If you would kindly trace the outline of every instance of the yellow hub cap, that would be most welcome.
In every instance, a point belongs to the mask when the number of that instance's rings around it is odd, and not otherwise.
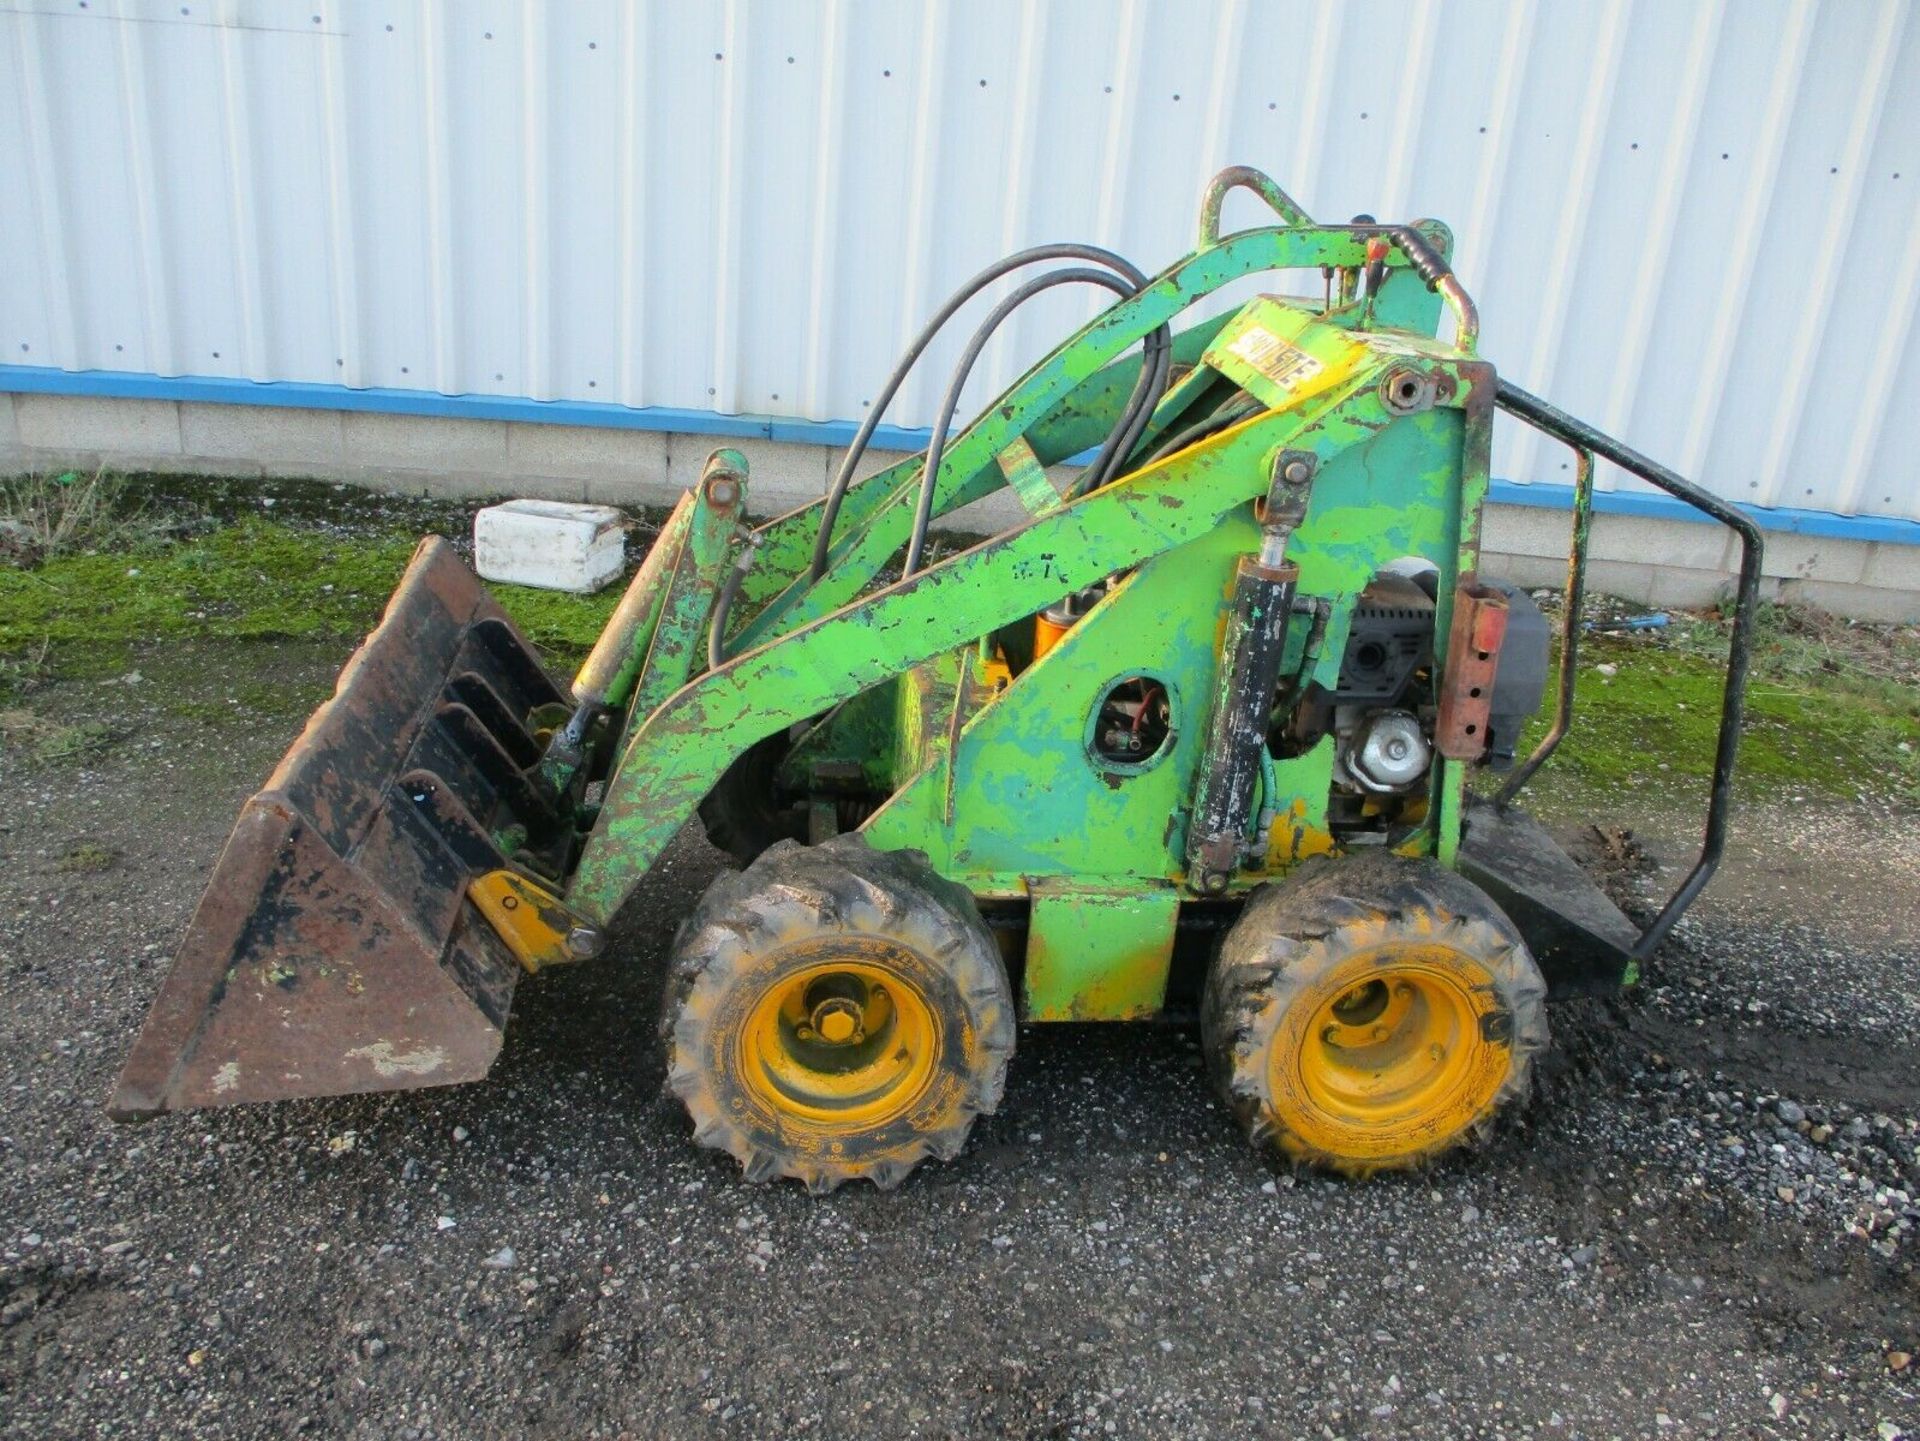
[[[941,1036],[932,1008],[920,990],[891,969],[850,957],[823,961],[793,972],[769,988],[755,1006],[740,1036],[741,1074],[753,1095],[777,1114],[834,1130],[861,1130],[883,1126],[908,1110],[924,1093],[940,1056]]]
[[[1302,1009],[1306,1024],[1282,1025],[1269,1056],[1271,1091],[1290,1129],[1311,1147],[1361,1159],[1386,1158],[1426,1147],[1463,1129],[1489,1110],[1508,1074],[1512,1055],[1503,1040],[1490,1039],[1483,1024],[1494,1002],[1467,959],[1444,947],[1412,945],[1360,959],[1362,964],[1346,967]]]

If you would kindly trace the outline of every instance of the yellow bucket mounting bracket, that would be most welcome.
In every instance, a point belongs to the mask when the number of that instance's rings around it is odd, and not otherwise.
[[[469,885],[469,897],[530,975],[549,967],[588,958],[598,953],[605,941],[603,930],[575,914],[551,891],[515,870],[496,869],[479,876]]]

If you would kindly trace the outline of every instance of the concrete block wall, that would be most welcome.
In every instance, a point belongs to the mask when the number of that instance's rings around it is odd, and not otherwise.
[[[165,401],[0,393],[0,474],[106,465],[118,469],[245,476],[284,475],[344,481],[395,492],[462,498],[514,495],[625,505],[669,503],[694,482],[711,449],[731,444],[750,462],[752,513],[774,515],[822,495],[840,456],[835,448],[801,443],[507,421]],[[1730,593],[1739,546],[1720,526],[1604,513],[1596,518],[1590,549],[1590,587],[1654,606],[1702,606]],[[1764,595],[1862,619],[1920,622],[1920,547],[1773,533],[1767,537]],[[1563,584],[1570,518],[1555,508],[1495,504],[1487,512],[1482,568],[1530,586]],[[1012,524],[1023,512],[1004,492],[953,517],[952,528],[986,531]],[[864,461],[862,474],[895,462],[898,453],[873,452]]]
[[[0,474],[107,466],[120,470],[247,477],[269,475],[345,481],[397,493],[464,499],[509,495],[623,505],[668,505],[696,481],[708,455],[722,445],[742,451],[749,463],[752,513],[773,516],[821,496],[842,455],[833,447],[758,439],[509,421],[182,402],[0,393]],[[954,529],[1002,527],[1022,514],[1012,496],[996,496],[955,516]],[[900,453],[874,449],[864,458],[858,473],[863,477],[898,461]]]
[[[1653,606],[1698,607],[1732,595],[1740,559],[1740,542],[1724,527],[1688,521],[1599,513],[1589,539],[1589,589]],[[1852,619],[1910,622],[1920,620],[1920,547],[1769,531],[1764,540],[1761,598],[1808,605]],[[1565,550],[1570,543],[1570,515],[1555,508],[1496,504],[1488,509],[1483,537],[1483,570],[1532,586],[1565,584]]]

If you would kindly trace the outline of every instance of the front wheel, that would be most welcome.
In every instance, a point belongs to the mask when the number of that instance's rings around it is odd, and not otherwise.
[[[1228,934],[1208,976],[1201,1012],[1205,1051],[1223,1096],[1255,1144],[1280,1158],[1356,1177],[1415,1166],[1486,1135],[1495,1116],[1527,1095],[1533,1058],[1548,1042],[1544,980],[1510,919],[1476,886],[1433,862],[1373,853],[1349,859],[1309,861],[1295,881],[1257,891]]]
[[[947,1161],[959,1154],[977,1114],[992,1113],[1000,1100],[1014,1043],[1014,1003],[997,948],[965,890],[939,877],[917,852],[875,852],[859,835],[845,835],[814,848],[777,842],[741,873],[717,877],[677,938],[661,1022],[668,1060],[667,1089],[686,1106],[698,1143],[733,1155],[750,1181],[796,1178],[818,1193],[859,1178],[890,1189],[928,1155]]]

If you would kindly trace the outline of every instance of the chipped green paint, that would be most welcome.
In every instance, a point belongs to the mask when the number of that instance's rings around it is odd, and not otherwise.
[[[704,658],[708,620],[720,580],[729,559],[729,541],[745,510],[748,465],[738,450],[720,449],[710,456],[697,489],[681,552],[677,557],[654,624],[646,659],[635,682],[630,715],[644,717],[686,682],[697,660]]]
[[[997,456],[997,463],[1029,515],[1040,516],[1059,508],[1065,499],[1051,481],[1032,447],[1024,437],[1017,437]]]
[[[1445,676],[1455,597],[1461,581],[1477,579],[1484,500],[1489,485],[1494,386],[1491,368],[1478,361],[1461,367],[1470,384],[1459,412],[1462,438],[1452,514],[1457,528],[1452,567],[1442,565],[1435,609],[1434,651],[1437,674]],[[1429,781],[1432,852],[1443,864],[1454,865],[1461,836],[1468,765],[1436,754]]]
[[[1042,466],[1059,463],[1098,445],[1105,438],[1137,378],[1141,361],[1135,355],[1106,366],[1055,406],[1025,433]],[[757,564],[742,588],[736,627],[742,636],[750,633],[747,623],[809,568],[824,502],[817,499],[764,523],[757,532],[761,542]],[[849,534],[903,484],[916,486],[920,467],[917,455],[876,471],[851,485],[839,515],[837,534]],[[1205,320],[1174,336],[1173,357],[1175,365],[1193,365],[1231,313]]]
[[[958,692],[965,655],[957,650],[942,653],[911,669],[901,680],[898,690],[898,726],[893,758],[897,789],[910,777],[922,774],[945,751],[950,719]]]
[[[685,492],[669,516],[618,605],[574,679],[573,690],[576,701],[596,700],[610,707],[625,707],[632,698],[634,684],[645,664],[663,602],[685,545],[687,527],[698,502],[694,491]]]
[[[1098,889],[1051,876],[1032,881],[1023,1003],[1025,1018],[1036,1021],[1121,1020],[1149,1017],[1163,1009],[1181,894],[1170,882]]]
[[[981,709],[961,732],[954,767],[955,806],[952,826],[943,825],[946,765],[936,762],[908,783],[866,827],[875,846],[935,847],[946,859],[945,872],[982,894],[1018,892],[1008,878],[1041,875],[1105,882],[1176,877],[1185,810],[1204,745],[1215,654],[1235,563],[1258,539],[1249,504],[1244,503],[1191,541],[1146,562],[1075,625],[1052,651],[1025,671],[1006,693]],[[1111,685],[1133,676],[1148,676],[1166,686],[1172,710],[1171,734],[1151,765],[1114,765],[1089,756],[1086,724]]]
[[[1014,437],[1038,430],[1038,423],[1152,332],[1198,300],[1232,282],[1267,271],[1358,266],[1364,262],[1365,242],[1346,230],[1268,229],[1245,232],[1176,262],[1135,295],[1108,308],[1021,377],[946,449],[935,488],[935,515],[943,515],[1003,485],[995,458]],[[813,583],[803,564],[742,632],[740,645],[749,646],[815,621],[858,595],[904,543],[911,528],[919,484],[919,460],[914,458],[881,474],[887,489],[878,495],[872,481],[860,489],[864,518],[856,519],[843,510],[828,573]],[[1376,325],[1408,324],[1430,335],[1438,321],[1439,304],[1410,273],[1395,268],[1375,310]],[[1030,437],[1043,465],[1065,458],[1105,432],[1089,427],[1088,440],[1072,450],[1055,452],[1046,433]],[[1329,320],[1349,327],[1360,324],[1359,307],[1347,307]],[[1112,391],[1107,426],[1118,411],[1120,391]]]
[[[1199,538],[1265,491],[1266,457],[1282,445],[1334,456],[1376,433],[1388,420],[1365,373],[1349,389],[1318,398],[1295,413],[1262,413],[1222,433],[1210,444],[1191,448],[878,592],[742,655],[689,684],[634,727],[569,892],[569,902],[601,921],[611,916],[733,757],[759,738],[820,712],[927,659],[1031,615],[1066,594]]]
[[[1038,513],[1016,528],[890,586],[873,583],[905,538],[920,477],[917,457],[877,473],[849,489],[826,577],[807,579],[818,502],[764,525],[727,664],[634,711],[624,751],[566,897],[586,917],[608,920],[728,763],[756,739],[827,712],[782,772],[797,781],[855,760],[893,791],[864,827],[876,847],[913,847],[974,893],[1035,901],[1028,987],[1031,1013],[1054,1018],[1134,1016],[1159,1005],[1178,911],[1186,817],[1215,692],[1235,565],[1260,544],[1256,510],[1280,449],[1310,450],[1321,460],[1309,507],[1287,553],[1300,569],[1299,598],[1325,603],[1324,633],[1304,679],[1330,686],[1337,679],[1355,597],[1388,560],[1411,554],[1436,563],[1448,595],[1478,544],[1473,510],[1484,492],[1488,369],[1431,340],[1440,302],[1398,266],[1372,302],[1372,329],[1356,336],[1367,307],[1264,298],[1175,336],[1176,361],[1190,367],[1155,413],[1155,435],[1211,388],[1239,383],[1273,407],[1085,497],[1054,504],[1041,468],[1092,446],[1113,426],[1136,375],[1138,339],[1220,285],[1267,268],[1359,265],[1362,244],[1340,231],[1272,230],[1242,233],[1181,261],[1038,363],[950,445],[935,492],[938,515],[1015,481]],[[1275,762],[1277,820],[1266,853],[1235,880],[1242,889],[1334,845],[1326,820],[1334,747],[1326,739],[1305,754]],[[1163,686],[1173,710],[1170,737],[1146,765],[1103,762],[1086,739],[1102,696],[1114,683],[1145,674]],[[1078,588],[1122,576],[1051,652],[995,691],[987,640]],[[1409,363],[1435,380],[1433,408],[1403,415],[1388,406],[1382,377]],[[1292,617],[1285,664],[1299,668],[1312,618]],[[1438,788],[1429,807],[1442,832],[1458,823]],[[1288,386],[1288,362],[1303,355],[1315,383]]]

